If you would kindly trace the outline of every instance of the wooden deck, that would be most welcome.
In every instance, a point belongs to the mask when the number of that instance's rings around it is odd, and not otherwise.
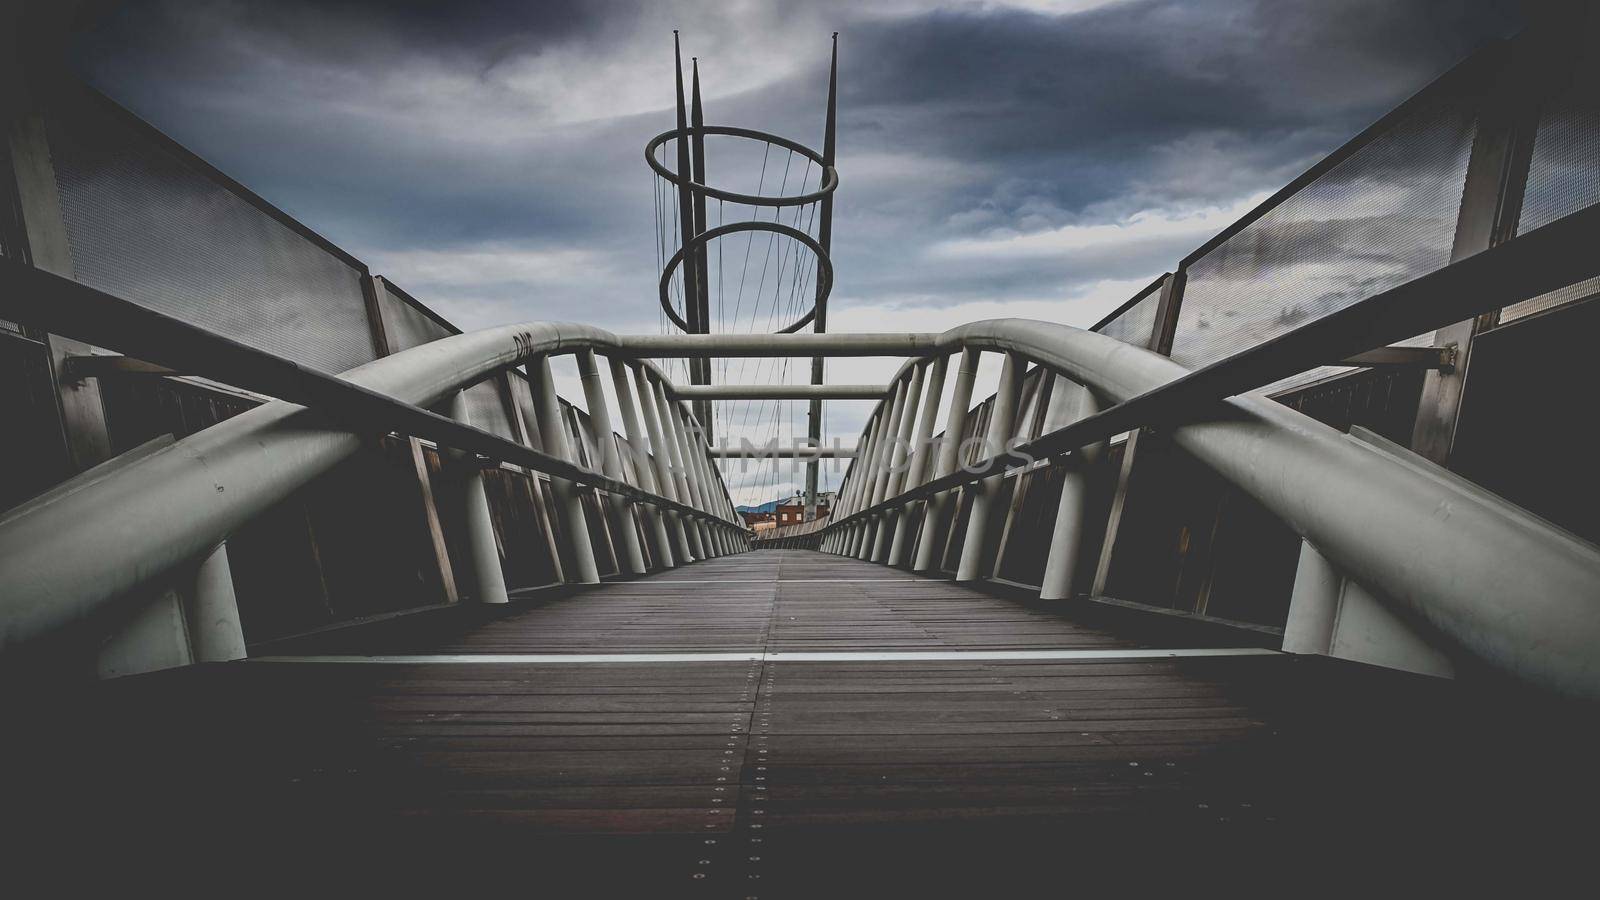
[[[1038,885],[1115,873],[1125,884],[1170,874],[1170,861],[1184,856],[1256,873],[1296,855],[1344,868],[1397,860],[1421,872],[1487,844],[1498,854],[1536,833],[1548,853],[1590,832],[1558,826],[1563,810],[1588,816],[1594,800],[1592,721],[1518,697],[1315,659],[1221,649],[1216,634],[1093,620],[1081,606],[1021,601],[808,551],[761,551],[492,613],[464,610],[328,635],[290,655],[126,679],[48,702],[9,750],[11,807],[47,845],[210,849],[246,859],[260,878],[297,872],[313,854],[400,879],[418,865],[451,870],[453,886],[513,876],[545,896],[1010,896]],[[1150,656],[1162,648],[1214,655]],[[616,658],[674,653],[672,661]]]

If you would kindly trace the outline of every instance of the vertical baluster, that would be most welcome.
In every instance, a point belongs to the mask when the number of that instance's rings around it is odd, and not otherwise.
[[[569,574],[569,583],[598,584],[600,579],[582,500],[575,484],[567,479],[552,477],[551,484],[562,526],[574,559],[575,572]],[[528,363],[529,375],[544,452],[566,461],[574,461],[556,394],[548,356],[540,354]]]
[[[871,480],[871,460],[881,437],[882,428],[893,394],[886,394],[885,400],[876,406],[858,445],[859,451],[849,473],[853,483],[848,505],[852,515],[860,512],[866,505],[864,497]],[[848,527],[840,552],[842,556],[857,557],[866,526],[864,520],[858,520]]]
[[[625,431],[627,441],[634,458],[634,466],[640,488],[656,495],[666,496],[658,486],[652,466],[645,449],[645,435],[641,430],[639,417],[627,371],[627,366],[621,359],[611,358],[609,362],[613,385]],[[672,568],[676,565],[663,510],[645,503],[641,508],[653,545],[653,552],[660,568]]]
[[[865,505],[871,507],[883,501],[888,484],[890,464],[907,393],[908,381],[902,380],[896,384],[882,436],[874,455],[874,462]],[[874,552],[883,530],[883,516],[872,516],[867,523],[866,532],[859,556],[863,560],[874,560]]]
[[[957,582],[974,580],[989,574],[985,553],[994,514],[994,495],[999,491],[1004,475],[1003,471],[973,483],[973,501],[956,577]],[[1026,363],[1017,353],[1006,353],[999,385],[982,455],[984,459],[1004,452],[1016,429],[1016,413],[1021,391],[1022,373]]]
[[[665,443],[670,453],[673,474],[676,479],[681,503],[699,510],[698,496],[688,470],[686,444],[682,436],[682,423],[667,396],[664,384],[650,378],[650,386],[659,417]],[[703,525],[698,517],[686,517],[685,528],[694,557],[701,560],[709,558]]]
[[[844,505],[849,514],[853,514],[860,510],[859,498],[866,475],[866,471],[883,411],[881,403],[868,422],[858,444],[858,453],[847,474],[846,485],[849,491]],[[861,528],[861,523],[857,522],[847,527],[843,535],[839,551],[841,555],[853,556]]]
[[[449,449],[446,455],[460,479],[459,493],[470,566],[477,600],[481,603],[505,603],[509,601],[491,516],[487,501],[482,470],[471,454]],[[452,418],[470,424],[464,391],[458,391],[451,399],[449,411]]]
[[[659,493],[664,497],[679,503],[686,503],[678,488],[677,480],[673,472],[673,456],[659,419],[659,413],[650,379],[642,363],[634,369],[633,378],[643,418],[650,440],[651,460],[654,467]],[[676,560],[680,565],[696,561],[682,513],[673,510],[665,513],[674,542]]]
[[[1089,480],[1088,466],[1102,455],[1106,444],[1102,441],[1076,451],[1054,463],[1064,467],[1060,498],[1041,585],[1040,599],[1049,600],[1064,599],[1071,596],[1083,550],[1084,526],[1088,516]],[[1078,390],[1077,408],[1073,421],[1093,415],[1100,409],[1092,393],[1085,386]]]
[[[890,420],[900,396],[900,385],[894,385],[890,399],[882,405],[876,424],[872,452],[863,469],[862,487],[858,496],[859,510],[869,510],[874,502],[873,498],[880,473],[880,462],[885,448],[891,441],[891,431]],[[857,543],[852,553],[855,558],[865,560],[870,552],[872,537],[875,531],[875,519],[870,516],[859,523]]]
[[[945,436],[939,448],[938,463],[934,475],[935,479],[946,476],[955,471],[959,463],[961,436],[968,413],[980,356],[980,350],[969,348],[963,351],[946,418]],[[946,491],[929,498],[923,518],[922,531],[913,566],[915,572],[925,572],[941,563],[934,555],[944,547],[943,527],[950,511],[952,492]]]
[[[932,450],[929,445],[931,440],[943,389],[948,357],[940,356],[927,363],[927,373],[919,419],[913,440],[911,459],[899,492],[915,489],[922,484]],[[926,500],[915,504],[909,504],[896,511],[897,519],[894,536],[888,559],[888,565],[897,567],[905,565],[914,538],[908,532],[916,521],[916,508],[926,507]]]
[[[908,453],[922,392],[926,363],[920,363],[914,366],[904,394],[904,400],[896,415],[897,428],[895,440],[889,451],[885,483],[880,500],[887,500],[900,495],[905,478]],[[889,541],[896,531],[903,512],[902,506],[888,512],[882,517],[872,556],[872,561],[882,563],[888,561]]]
[[[615,435],[595,356],[592,350],[582,349],[576,355],[581,382],[600,455],[600,468],[603,475],[618,480],[625,480],[625,473],[616,446]],[[622,563],[632,575],[644,574],[647,569],[628,501],[622,496],[608,493],[603,499],[618,524],[623,547]]]
[[[197,569],[193,591],[188,602],[187,618],[193,660],[197,663],[229,661],[246,658],[247,654],[226,545],[224,541],[208,554]]]
[[[691,416],[684,431],[688,442],[689,461],[696,476],[704,510],[721,518],[720,505],[717,500],[714,485],[715,481],[708,453],[708,444],[703,426]],[[707,523],[711,554],[715,556],[726,555],[726,548],[722,541],[723,534],[719,523]]]
[[[706,444],[703,429],[690,411],[684,411],[680,420],[683,424],[682,434],[685,442],[686,461],[699,498],[700,508],[714,515],[716,508],[710,483],[710,474],[707,467]],[[716,523],[701,519],[709,556],[714,558],[723,555],[717,541],[717,528]],[[681,409],[679,404],[673,403],[675,407]],[[691,411],[694,404],[689,404]]]

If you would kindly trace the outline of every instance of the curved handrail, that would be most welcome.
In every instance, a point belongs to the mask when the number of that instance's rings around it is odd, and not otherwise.
[[[1472,485],[1437,475],[1378,451],[1285,406],[1257,396],[1240,396],[1210,405],[1169,430],[1173,441],[1275,514],[1353,578],[1410,618],[1423,620],[1454,643],[1503,670],[1567,694],[1600,699],[1600,549]],[[1021,320],[988,320],[946,331],[935,341],[943,354],[970,349],[1019,354],[1083,385],[1108,403],[1120,403],[1189,374],[1186,368],[1164,356],[1095,333],[1053,323]],[[879,514],[917,493],[905,490],[896,500],[845,512],[827,528],[836,532]],[[908,362],[895,377],[904,378],[913,362]]]
[[[317,410],[277,400],[227,420],[37,504],[25,506],[0,520],[0,650],[78,622],[205,552],[256,515],[357,452],[363,442],[360,433]],[[365,364],[338,377],[356,385],[417,406],[432,406],[457,391],[538,356],[588,349],[634,357],[612,332],[584,325],[542,322],[498,327],[444,338]],[[651,501],[738,527],[725,518],[649,494]],[[663,382],[666,376],[646,360],[635,360]]]

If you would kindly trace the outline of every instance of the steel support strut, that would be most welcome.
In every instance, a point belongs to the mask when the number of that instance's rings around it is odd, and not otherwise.
[[[901,490],[920,487],[932,451],[930,445],[942,395],[948,356],[937,356],[929,363],[921,412],[914,439],[912,457]],[[890,566],[903,566],[911,552],[914,540],[908,532],[918,522],[914,514],[918,511],[909,505],[896,510],[897,525],[888,560]]]
[[[638,412],[628,374],[628,366],[621,360],[614,357],[609,360],[613,384],[613,391],[616,396],[628,446],[632,452],[635,472],[642,487],[652,493],[660,493],[653,465],[645,448],[646,435],[641,429]],[[641,506],[640,511],[648,524],[657,565],[663,568],[674,568],[676,563],[666,523],[667,514],[655,507]]]
[[[460,479],[457,487],[469,558],[469,567],[476,599],[481,603],[496,604],[509,602],[491,515],[485,490],[483,469],[467,454],[446,449],[443,453],[450,464],[451,473]],[[450,405],[451,417],[461,421],[470,421],[464,390],[452,396]]]
[[[1002,486],[1003,474],[996,474],[972,484],[973,498],[956,577],[959,583],[989,576],[988,542],[994,516],[995,496]],[[1004,453],[1015,432],[1015,419],[1022,386],[1022,372],[1026,363],[1017,353],[1006,353],[985,442],[985,458]]]
[[[935,478],[954,474],[959,462],[962,438],[979,360],[979,349],[967,348],[963,350],[946,417],[945,436],[940,448]],[[912,570],[921,574],[943,562],[945,521],[953,498],[947,493],[933,495],[928,499],[922,525],[922,532]]]
[[[585,348],[576,354],[580,377],[601,460],[601,470],[606,476],[619,480],[626,480],[616,441],[594,351]],[[644,574],[647,570],[643,552],[627,501],[621,495],[607,494],[604,500],[619,528],[623,545],[623,564],[632,575]]]

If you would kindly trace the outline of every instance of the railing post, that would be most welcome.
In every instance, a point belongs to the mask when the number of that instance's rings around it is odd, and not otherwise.
[[[1040,598],[1046,601],[1070,598],[1082,556],[1085,521],[1089,513],[1089,477],[1087,469],[1104,451],[1105,442],[1099,442],[1089,447],[1079,449],[1067,457],[1057,459],[1054,464],[1064,467],[1058,507],[1041,585]],[[1099,411],[1099,405],[1087,387],[1080,387],[1078,406],[1074,420],[1085,418]]]
[[[684,445],[681,434],[681,422],[676,416],[666,395],[664,386],[653,378],[647,378],[658,413],[665,445],[668,449],[672,475],[676,480],[680,502],[688,506],[698,508],[697,499],[687,472]],[[690,548],[695,559],[709,559],[699,519],[691,516],[684,524]]]
[[[0,164],[0,177],[14,178],[16,210],[33,267],[65,277],[74,277],[74,266],[42,105],[28,95],[30,79],[21,54],[0,54],[0,83],[6,84],[6,108],[0,118],[9,147],[10,168]],[[59,334],[44,333],[70,463],[74,472],[84,471],[114,456],[99,379],[91,378],[76,381],[62,377],[66,357],[91,354],[91,345]],[[0,43],[10,44],[14,38],[8,34]]]
[[[452,604],[459,601],[458,589],[439,517],[431,479],[421,442],[414,435],[399,436],[405,442],[418,488],[424,527],[428,536],[434,567],[446,602]],[[378,300],[388,289],[384,279],[369,272],[362,279],[363,292],[367,302],[368,321],[375,351],[379,357],[392,354],[392,345],[388,337],[389,327],[384,318],[382,303]],[[518,421],[519,437],[524,444],[532,445],[526,438],[524,423]],[[514,401],[512,407],[520,421],[521,415]],[[555,564],[558,571],[560,566],[558,557]]]
[[[838,499],[838,516],[849,516],[862,507],[855,501],[861,493],[861,482],[866,478],[867,460],[872,454],[872,440],[877,435],[878,423],[884,412],[880,403],[867,421],[866,428],[861,428],[861,437],[856,444],[860,449],[845,475],[845,483]],[[837,551],[840,556],[851,556],[851,549],[854,545],[854,537],[860,528],[850,524],[840,536]]]
[[[959,463],[961,436],[968,413],[980,354],[980,350],[969,348],[963,351],[946,418],[946,425],[934,477],[939,478],[954,472]],[[944,541],[937,540],[951,500],[951,491],[946,491],[929,498],[924,515],[920,540],[913,566],[913,572],[923,573],[938,564],[934,558],[937,543],[941,549]]]
[[[197,570],[187,616],[193,662],[222,662],[246,658],[247,654],[226,545],[224,541],[210,552],[200,564]]]
[[[898,496],[904,481],[908,447],[922,393],[925,364],[916,364],[907,383],[903,400],[895,414],[895,438],[887,455],[888,464],[879,502]],[[872,561],[882,563],[888,561],[889,539],[898,531],[904,507],[887,512],[882,518],[872,555]]]
[[[645,425],[650,439],[651,455],[660,495],[676,502],[685,502],[679,492],[673,470],[672,455],[668,441],[664,437],[651,381],[643,365],[638,365],[632,374]],[[665,512],[675,544],[675,554],[678,564],[688,564],[695,560],[682,514],[674,510]]]
[[[447,457],[452,463],[460,479],[460,499],[472,578],[478,602],[489,604],[508,603],[509,599],[484,485],[483,470],[471,454],[449,449]],[[470,423],[464,389],[451,396],[450,415],[456,420]]]
[[[615,436],[594,352],[585,348],[576,354],[583,389],[601,458],[600,467],[604,475],[619,480],[627,480],[616,445]],[[610,506],[621,533],[624,562],[631,574],[642,575],[648,570],[628,502],[621,495],[607,494],[604,502]]]
[[[1343,585],[1343,575],[1309,542],[1302,538],[1281,649],[1286,653],[1307,654],[1327,654],[1332,644]]]
[[[902,380],[895,385],[892,401],[888,408],[869,472],[871,476],[866,483],[865,507],[870,507],[882,502],[887,486],[889,471],[889,463],[898,432],[907,392],[908,380]],[[884,523],[881,516],[871,516],[865,524],[863,541],[858,555],[864,562],[875,559],[875,551],[881,538]]]
[[[614,356],[608,362],[628,444],[634,455],[634,467],[641,486],[651,493],[668,496],[658,485],[648,456],[644,449],[646,439],[640,425],[639,417],[625,363]],[[641,509],[651,533],[655,557],[660,567],[666,569],[675,567],[674,555],[665,521],[664,510],[645,504]]]
[[[713,508],[707,484],[705,471],[702,465],[703,455],[697,451],[703,444],[698,423],[678,402],[669,399],[668,404],[675,418],[682,447],[685,470],[697,508],[706,513],[711,513]],[[721,555],[716,546],[714,527],[703,518],[696,521],[708,559]]]
[[[850,490],[847,507],[851,515],[864,507],[861,501],[866,482],[870,480],[869,471],[871,456],[876,445],[882,421],[887,411],[881,403],[864,430],[860,444],[862,448],[848,472],[847,485]],[[862,523],[858,522],[850,526],[840,549],[841,555],[854,557],[857,553],[863,528]]]
[[[1470,149],[1450,256],[1451,263],[1487,250],[1515,236],[1538,130],[1538,112],[1552,85],[1567,82],[1542,71],[1553,65],[1563,69],[1582,57],[1567,43],[1586,30],[1580,25],[1591,4],[1538,4],[1549,8],[1529,22],[1479,105],[1473,143]],[[1437,329],[1432,342],[1434,347],[1455,347],[1455,363],[1448,371],[1426,370],[1410,444],[1412,451],[1442,466],[1449,462],[1470,369],[1470,360],[1477,333],[1494,324],[1499,313],[1495,311]]]
[[[972,483],[973,501],[956,577],[957,582],[971,581],[989,575],[984,558],[992,516],[993,497],[1000,487],[1005,474],[1001,472]],[[1015,432],[1016,410],[1021,390],[1022,372],[1026,363],[1017,353],[1006,353],[982,456],[989,457],[1003,453]]]
[[[880,413],[875,422],[873,446],[870,457],[865,462],[860,492],[858,496],[859,509],[869,509],[873,504],[873,496],[879,473],[879,463],[884,447],[890,442],[890,421],[895,405],[899,399],[901,389],[896,385],[890,399],[881,406]],[[858,539],[850,554],[857,559],[865,560],[869,557],[873,535],[875,531],[875,519],[870,516],[858,524]]]
[[[899,488],[899,492],[914,489],[923,483],[930,450],[929,446],[942,394],[948,358],[942,355],[924,364],[927,370],[919,418],[912,445],[912,456],[904,479]],[[911,538],[908,531],[917,520],[913,514],[912,503],[896,510],[896,526],[887,564],[896,567],[905,566],[907,554],[911,552]]]
[[[891,472],[891,463],[902,417],[905,410],[909,387],[909,377],[899,381],[894,387],[892,403],[888,406],[888,419],[876,452],[870,485],[869,505],[875,505],[885,499]],[[880,529],[874,524],[874,532]]]
[[[1123,454],[1106,516],[1102,541],[1090,590],[1090,595],[1099,596],[1104,594],[1114,559],[1140,444],[1142,431],[1137,429],[1129,433],[1123,446]],[[1151,331],[1142,346],[1162,355],[1170,356],[1187,278],[1186,270],[1180,267],[1177,272],[1166,274],[1159,289],[1155,319]]]
[[[574,558],[576,572],[569,573],[569,583],[598,584],[600,579],[581,498],[574,483],[567,479],[552,477],[551,484],[562,526]],[[564,460],[573,460],[554,387],[553,377],[547,355],[541,354],[528,363],[531,388],[535,399],[536,414],[545,452]]]
[[[716,516],[719,521],[708,525],[714,556],[728,555],[729,550],[721,522],[725,514],[716,490],[720,483],[713,472],[713,464],[707,453],[708,442],[703,425],[696,419],[692,419],[694,427],[686,430],[686,434],[690,436],[690,458],[697,473],[705,510]]]

